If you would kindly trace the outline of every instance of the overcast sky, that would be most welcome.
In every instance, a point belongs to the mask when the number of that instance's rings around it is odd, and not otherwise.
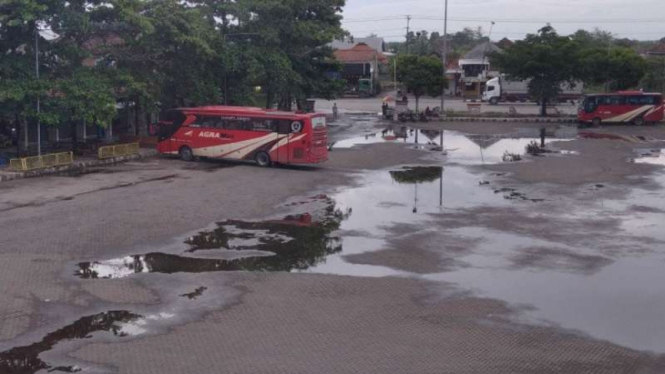
[[[504,37],[512,39],[522,39],[526,33],[533,33],[549,21],[560,34],[570,34],[581,28],[591,30],[598,28],[612,32],[619,38],[625,37],[643,40],[656,40],[665,37],[665,0],[449,0],[449,32],[459,31],[465,27],[482,27],[486,35],[493,19],[496,23],[492,32],[492,40],[498,40]],[[344,13],[344,27],[357,37],[362,37],[374,32],[388,40],[403,40],[406,29],[406,15],[412,15],[411,30],[443,31],[444,0],[348,0]]]

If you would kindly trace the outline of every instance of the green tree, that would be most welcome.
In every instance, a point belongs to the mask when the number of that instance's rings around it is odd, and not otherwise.
[[[660,92],[665,93],[665,58],[661,57],[657,58],[653,57],[646,60],[647,68],[646,73],[641,83],[642,89],[653,92]]]
[[[587,83],[592,84],[607,84],[607,88],[611,91],[624,90],[635,87],[639,84],[647,69],[647,64],[644,59],[631,49],[625,48],[616,48],[609,50],[605,48],[589,48],[581,50],[580,55],[579,64],[583,80]]]
[[[239,21],[242,32],[259,35],[251,49],[254,54],[254,59],[260,67],[255,79],[261,82],[267,94],[267,105],[271,106],[276,101],[281,109],[290,110],[294,99],[300,107],[310,95],[325,95],[333,90],[337,90],[342,86],[326,78],[325,71],[329,61],[333,60],[333,51],[325,45],[336,39],[340,39],[348,34],[341,27],[341,12],[346,0],[245,0],[239,3]]]
[[[36,131],[37,115],[36,108],[37,98],[46,95],[49,86],[47,82],[51,73],[51,66],[56,62],[50,46],[43,39],[38,30],[44,27],[44,22],[52,16],[60,6],[60,2],[55,0],[6,0],[0,2],[0,50],[2,54],[0,61],[0,121],[13,124],[18,131],[17,153],[22,154],[27,150],[21,145],[28,132]],[[39,82],[36,78],[35,63],[36,52],[35,43],[36,36],[42,46],[40,53],[41,68],[43,77]],[[29,130],[29,124],[33,124],[32,130]]]
[[[565,83],[575,85],[581,76],[579,66],[580,45],[567,37],[559,36],[551,26],[547,26],[539,30],[538,34],[530,34],[524,40],[516,42],[501,53],[491,55],[492,64],[497,67],[503,72],[514,79],[523,80],[530,80],[528,87],[530,92],[541,104],[541,115],[546,117],[546,108],[548,103],[554,101],[561,92],[561,85]]]
[[[405,55],[400,55],[397,61],[397,76],[399,81],[404,85],[407,90],[415,96],[416,102],[416,113],[419,109],[419,100],[424,95],[428,95],[433,97],[437,97],[441,95],[444,87],[447,83],[443,75],[443,65],[441,60],[435,57],[427,56]]]

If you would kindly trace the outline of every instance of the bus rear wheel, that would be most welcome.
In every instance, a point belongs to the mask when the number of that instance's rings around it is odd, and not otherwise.
[[[186,162],[190,162],[194,161],[194,156],[193,152],[191,148],[187,146],[185,146],[180,149],[179,154],[180,158],[184,161]]]
[[[262,152],[258,152],[255,156],[255,160],[258,166],[263,167],[267,167],[271,166],[272,162],[270,156],[267,152],[261,151]]]

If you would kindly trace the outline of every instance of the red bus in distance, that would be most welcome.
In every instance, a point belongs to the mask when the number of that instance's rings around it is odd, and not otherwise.
[[[269,166],[274,163],[287,164],[318,164],[328,160],[328,139],[326,121],[324,114],[305,114],[267,110],[249,107],[207,106],[208,107],[174,109],[166,113],[158,124],[151,126],[151,135],[157,135],[159,140],[157,148],[161,154],[178,155],[185,161],[191,161],[198,157],[217,159],[244,160],[254,160],[259,166]]]
[[[578,121],[583,124],[592,124],[597,127],[604,123],[631,123],[637,125],[643,125],[649,123],[656,123],[663,120],[665,112],[665,107],[663,103],[663,95],[659,93],[644,93],[640,91],[623,91],[610,94],[603,94],[587,95],[582,102],[578,111]]]

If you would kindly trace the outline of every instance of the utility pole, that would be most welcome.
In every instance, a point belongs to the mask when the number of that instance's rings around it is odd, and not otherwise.
[[[608,64],[611,58],[611,53],[613,37],[613,34],[610,34],[610,37],[608,41],[608,47],[607,54]],[[606,84],[606,92],[608,93],[610,92],[611,80],[609,80]]]
[[[38,92],[37,101],[37,135],[38,151],[38,155],[41,156],[41,124],[40,120],[41,106],[39,93]],[[36,25],[35,34],[35,61],[36,77],[39,82],[40,77],[39,64],[39,29]]]
[[[447,75],[447,52],[448,46],[447,39],[447,30],[448,8],[448,0],[445,0],[444,19],[443,47],[442,53],[443,71],[443,76],[445,81]],[[445,83],[442,88],[441,105],[441,115],[443,118],[445,111],[445,92],[446,94]]]
[[[409,54],[410,36],[410,26],[411,16],[409,15],[407,15],[407,24],[406,43],[406,54]]]
[[[394,78],[395,96],[395,101],[399,100],[398,97],[398,93],[397,74],[397,56],[396,54],[393,58],[394,62]]]

